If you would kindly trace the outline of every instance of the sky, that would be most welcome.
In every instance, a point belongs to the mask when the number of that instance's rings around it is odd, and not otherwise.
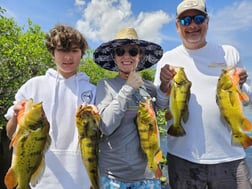
[[[181,44],[181,40],[175,28],[175,21],[176,7],[182,0],[21,0],[0,0],[0,6],[8,11],[4,15],[7,17],[11,17],[21,26],[27,27],[29,18],[35,24],[40,25],[43,31],[47,32],[57,24],[66,24],[74,27],[83,33],[92,49],[94,49],[102,43],[113,39],[116,32],[123,27],[134,27],[136,30],[140,39],[147,40],[160,44],[165,51],[169,50]],[[252,0],[206,0],[208,13],[210,18],[209,27],[206,41],[232,45],[239,50],[242,62],[250,74],[252,74],[252,47],[251,43],[252,27]]]

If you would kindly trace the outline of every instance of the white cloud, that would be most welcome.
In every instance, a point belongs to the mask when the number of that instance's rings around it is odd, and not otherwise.
[[[211,22],[211,27],[216,31],[223,32],[227,32],[241,30],[247,30],[252,27],[252,13],[251,15],[252,9],[252,1],[250,0],[244,0],[227,7],[220,11],[210,16]]]
[[[75,0],[75,5],[78,6],[84,6],[85,5],[85,1],[83,0]]]
[[[158,10],[160,11],[146,13],[142,12],[139,14],[137,18],[134,22],[134,26],[138,32],[140,38],[152,41],[159,43],[163,40],[161,34],[161,30],[164,24],[168,23],[171,19],[164,11]]]
[[[240,52],[242,57],[246,58],[246,64],[248,57],[251,57],[251,48],[247,48],[251,46],[249,38],[250,38],[252,27],[252,0],[242,0],[224,8],[217,12],[211,13],[210,11],[210,21],[209,25],[208,38],[217,42],[220,43],[230,44],[236,47]]]
[[[162,40],[161,35],[161,30],[164,24],[170,21],[170,17],[163,11],[159,10],[154,12],[142,12],[135,16],[131,10],[131,3],[127,0],[93,0],[89,3],[88,3],[83,12],[82,18],[77,21],[77,28],[85,34],[85,36],[95,42],[100,41],[107,41],[113,39],[114,35],[120,28],[129,26],[134,27],[138,31],[139,38],[156,42],[160,42]]]

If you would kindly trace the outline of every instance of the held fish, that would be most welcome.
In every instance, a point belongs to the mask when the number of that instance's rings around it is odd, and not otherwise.
[[[78,109],[76,113],[76,125],[78,130],[80,147],[82,160],[84,165],[86,169],[92,185],[92,189],[99,189],[99,184],[98,163],[98,146],[100,134],[99,128],[100,126],[100,116],[97,110],[95,110],[94,106],[85,104],[82,104]]]
[[[162,152],[160,148],[160,144],[159,133],[156,117],[154,109],[150,98],[146,98],[144,102],[140,101],[139,106],[137,118],[136,117],[137,126],[139,134],[141,147],[146,155],[147,157],[148,162],[148,166],[154,173],[156,178],[160,178],[162,175],[161,169],[160,169],[159,165],[158,165],[162,158]]]
[[[221,119],[231,128],[232,134],[232,138],[231,143],[234,145],[243,146],[244,148],[248,147],[252,145],[252,136],[251,138],[252,125],[250,121],[244,116],[243,109],[243,102],[249,100],[249,97],[244,93],[240,91],[239,86],[239,76],[234,67],[229,67],[225,69],[224,68],[218,80],[217,87],[216,101],[219,107],[221,115]]]
[[[166,115],[166,117],[168,117],[173,118],[173,122],[171,126],[169,128],[167,132],[169,135],[174,136],[184,136],[186,133],[182,125],[182,119],[185,124],[187,122],[189,115],[188,104],[190,97],[190,95],[191,81],[188,80],[183,67],[175,67],[176,74],[175,75],[172,81],[170,94],[166,94],[171,96],[170,97],[170,105],[169,110]]]
[[[23,108],[18,112],[17,118],[17,122],[18,122],[16,131],[14,134],[9,147],[13,147],[12,161],[11,166],[6,174],[4,181],[7,188],[12,189],[16,187],[16,189],[31,189],[30,185],[35,186],[38,182],[44,172],[45,166],[44,156],[51,143],[51,139],[49,135],[49,123],[46,117],[42,106],[42,102],[38,103],[34,103],[32,99],[30,99],[23,104]]]

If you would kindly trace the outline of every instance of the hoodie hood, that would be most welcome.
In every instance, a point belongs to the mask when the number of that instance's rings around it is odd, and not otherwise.
[[[72,76],[68,78],[64,78],[59,72],[51,68],[46,71],[46,75],[47,77],[51,77],[59,80],[67,80],[76,79],[77,81],[84,80],[88,82],[90,81],[90,77],[83,73],[84,72],[79,72]]]
[[[59,125],[63,125],[67,123],[67,125],[74,125],[75,123],[73,122],[66,122],[70,120],[69,119],[63,120],[66,118],[62,118],[61,115],[75,115],[75,111],[79,105],[83,103],[79,97],[82,90],[81,88],[86,86],[85,83],[89,83],[89,77],[85,74],[81,72],[78,72],[72,76],[68,78],[64,78],[59,72],[53,69],[48,69],[46,73],[46,77],[48,77],[52,82],[54,86],[53,87],[51,92],[53,97],[53,99],[51,105],[51,114],[50,114],[52,125],[54,126],[51,130],[51,135],[55,140],[54,139],[54,144],[56,148],[60,146],[57,145],[64,145],[64,140],[60,142],[58,138],[60,137],[59,132],[63,132],[58,130],[59,126]],[[73,131],[72,135],[76,134]],[[76,141],[72,142],[75,143]]]

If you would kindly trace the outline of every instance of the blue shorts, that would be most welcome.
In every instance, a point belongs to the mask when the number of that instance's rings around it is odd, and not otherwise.
[[[129,183],[125,182],[121,182],[117,180],[108,178],[109,177],[101,177],[100,189],[161,189],[161,184],[159,179],[157,179],[143,180]]]

